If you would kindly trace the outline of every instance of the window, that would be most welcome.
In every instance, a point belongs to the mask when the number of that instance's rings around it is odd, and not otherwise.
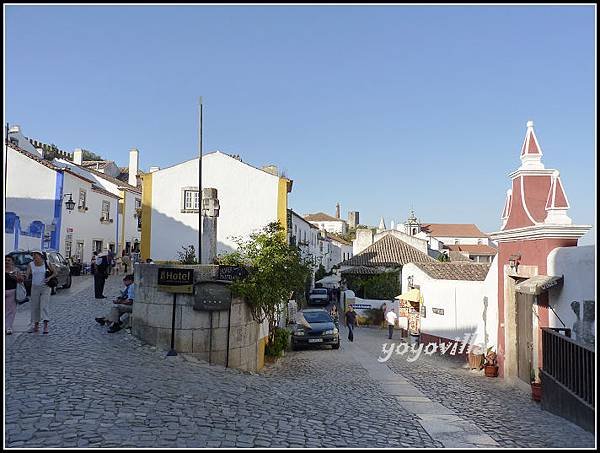
[[[457,239],[455,239],[454,242],[455,245],[459,244],[459,240]]]
[[[115,251],[115,245],[114,243],[110,243],[109,245],[109,249],[114,255]]]
[[[110,202],[108,201],[104,201],[103,199],[102,204],[102,212],[101,219],[102,221],[106,221],[110,220]]]
[[[66,240],[65,243],[65,254],[67,258],[70,258],[72,254],[72,241],[70,240]]]
[[[477,242],[478,245],[482,245],[483,242],[482,239],[478,239]]]
[[[183,190],[183,211],[199,211],[199,194],[198,190]]]
[[[83,262],[83,256],[84,242],[82,241],[77,241],[76,246],[76,255],[79,262]]]
[[[103,241],[101,240],[94,240],[93,243],[93,251],[96,251],[100,253],[102,251]]]
[[[136,210],[141,209],[142,205],[141,207],[141,199],[137,198],[135,200],[135,208]]]
[[[79,192],[79,196],[78,209],[81,211],[85,211],[86,209],[86,192],[84,189],[80,189]]]

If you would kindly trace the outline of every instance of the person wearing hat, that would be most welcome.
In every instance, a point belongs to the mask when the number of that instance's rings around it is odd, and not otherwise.
[[[53,264],[47,262],[43,252],[36,250],[32,252],[33,260],[29,264],[27,268],[27,279],[32,279],[30,300],[31,304],[31,326],[28,332],[35,333],[39,332],[39,325],[41,319],[44,323],[43,334],[48,334],[49,330],[48,324],[50,319],[49,308],[49,301],[51,289],[48,285],[52,279],[56,280],[57,276],[57,271]]]
[[[109,257],[107,252],[102,252],[97,255],[94,268],[94,283],[95,299],[105,299],[106,297],[103,293],[106,279],[109,275],[110,271]]]

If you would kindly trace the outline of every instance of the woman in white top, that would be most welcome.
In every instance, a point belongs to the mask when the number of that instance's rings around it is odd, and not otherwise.
[[[47,284],[50,279],[57,276],[56,268],[51,264],[46,262],[42,252],[38,251],[32,251],[33,261],[29,263],[27,270],[27,278],[32,280],[31,293],[30,301],[31,301],[31,325],[29,332],[37,333],[39,331],[40,313],[41,311],[41,317],[44,322],[44,328],[43,333],[48,335],[48,323],[50,319],[49,312],[49,301],[51,289]],[[49,275],[45,276],[48,269]]]

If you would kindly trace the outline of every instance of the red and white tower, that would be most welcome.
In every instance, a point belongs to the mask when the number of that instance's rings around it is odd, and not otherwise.
[[[525,137],[520,154],[521,166],[510,174],[511,188],[507,190],[505,202],[501,217],[502,223],[500,231],[491,234],[492,239],[498,242],[498,355],[501,375],[528,381],[530,368],[541,367],[541,327],[548,326],[548,302],[547,293],[542,293],[525,300],[515,290],[516,285],[533,276],[544,276],[547,271],[547,257],[552,250],[558,247],[576,246],[578,241],[592,226],[586,225],[574,225],[567,213],[570,206],[558,170],[545,168],[542,162],[542,149],[534,130],[533,121],[528,121]]]

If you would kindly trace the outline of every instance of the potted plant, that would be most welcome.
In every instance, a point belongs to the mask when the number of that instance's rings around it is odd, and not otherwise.
[[[482,369],[484,361],[484,356],[482,347],[476,344],[469,352],[468,357],[468,361],[470,369],[472,370],[474,369],[478,371]]]
[[[541,367],[536,374],[534,369],[531,370],[531,379],[532,399],[535,401],[541,401],[542,394],[541,377]]]
[[[497,377],[498,375],[497,354],[493,351],[493,347],[489,347],[487,351],[485,358],[484,371],[485,369],[485,376],[490,377]]]

